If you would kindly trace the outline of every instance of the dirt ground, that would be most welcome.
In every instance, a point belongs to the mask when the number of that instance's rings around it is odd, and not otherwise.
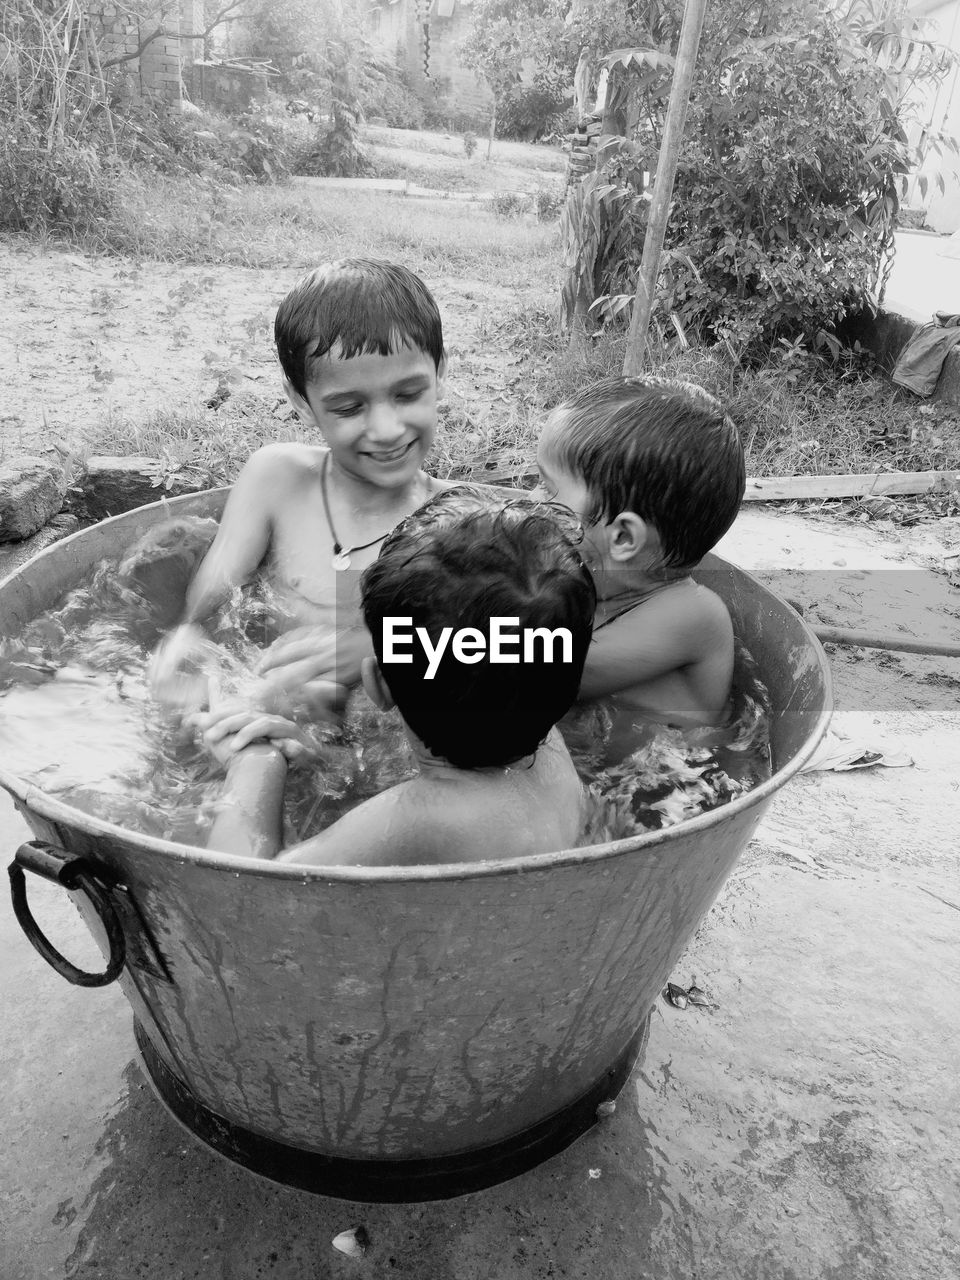
[[[281,401],[280,372],[273,353],[272,324],[278,303],[303,271],[299,269],[247,269],[132,262],[43,247],[22,237],[0,236],[0,293],[7,302],[0,315],[0,463],[20,453],[49,449],[54,438],[81,452],[93,429],[112,416],[137,423],[159,409],[192,411],[211,396],[222,369],[242,370],[244,388],[263,400],[266,412]],[[430,282],[443,315],[452,395],[470,412],[488,408],[506,385],[511,352],[486,338],[504,314],[551,303],[534,285],[523,291],[476,279],[447,277]]]

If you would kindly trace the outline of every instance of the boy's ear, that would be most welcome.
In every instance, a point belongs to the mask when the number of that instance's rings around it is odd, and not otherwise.
[[[284,376],[283,383],[284,391],[289,401],[303,421],[309,426],[315,426],[316,424],[313,412],[307,400],[297,392],[288,379]]]
[[[634,512],[621,512],[607,527],[608,541],[608,553],[614,561],[626,562],[631,560],[642,551],[650,548],[651,542],[655,535],[651,526]]]
[[[363,688],[374,703],[380,710],[387,711],[394,707],[395,703],[383,677],[382,672],[375,658],[368,656],[361,659],[361,680]]]

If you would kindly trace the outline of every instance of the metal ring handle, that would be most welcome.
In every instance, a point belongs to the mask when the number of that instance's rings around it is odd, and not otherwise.
[[[25,935],[35,949],[60,976],[75,985],[86,987],[98,987],[108,985],[118,977],[125,963],[126,947],[123,930],[108,893],[96,878],[88,862],[50,846],[31,842],[20,847],[8,869],[14,914]],[[102,973],[90,973],[80,969],[62,955],[48,940],[34,919],[27,900],[25,868],[70,890],[81,889],[90,900],[106,932],[110,951],[107,967]]]

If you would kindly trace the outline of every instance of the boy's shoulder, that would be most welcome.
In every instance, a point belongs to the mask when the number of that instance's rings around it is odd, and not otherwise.
[[[252,453],[243,466],[241,476],[277,476],[287,474],[291,476],[309,473],[318,473],[327,452],[326,448],[295,442],[273,442],[262,446]]]
[[[554,728],[538,754],[536,768],[523,768],[517,773],[521,786],[504,771],[459,770],[438,784],[419,775],[369,798],[336,821],[334,825],[280,860],[333,865],[344,863],[378,866],[424,865],[519,856],[562,848],[574,843],[581,817],[582,789],[560,733]]]
[[[715,592],[691,579],[685,579],[656,592],[610,623],[630,630],[645,631],[652,627],[660,631],[667,630],[673,635],[683,638],[702,650],[709,650],[718,642],[732,637],[732,624],[727,606]]]

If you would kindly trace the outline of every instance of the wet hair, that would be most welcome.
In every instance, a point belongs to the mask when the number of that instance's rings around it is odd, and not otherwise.
[[[312,362],[328,354],[337,344],[339,357],[348,359],[360,354],[392,355],[405,345],[429,355],[438,371],[444,356],[441,318],[435,300],[420,278],[403,266],[380,260],[344,259],[320,265],[300,279],[279,305],[274,328],[278,356],[287,380],[300,396],[306,398]]]
[[[583,535],[572,527],[567,510],[528,500],[504,501],[462,485],[435,497],[388,536],[377,560],[364,573],[361,584],[363,614],[383,676],[403,719],[433,754],[462,769],[505,766],[534,753],[577,696],[590,640],[596,599],[593,583],[574,543]],[[443,627],[474,627],[488,637],[491,617],[518,618],[521,635],[518,664],[492,663],[487,650],[479,662],[464,664],[447,647],[432,680],[424,679],[428,662],[420,640],[412,639],[412,664],[383,661],[383,622],[386,617],[412,618],[412,628],[423,627],[435,646]],[[537,642],[535,661],[523,662],[522,634],[526,628],[570,629],[571,661],[563,662],[559,643],[549,664]]]
[[[663,556],[661,568],[678,571],[694,567],[731,526],[739,510],[745,487],[745,461],[738,430],[717,400],[696,384],[650,376],[635,378],[609,378],[583,389],[554,410],[552,448],[558,467],[587,486],[590,504],[585,523],[609,522],[622,512],[633,512],[652,525],[660,539]]]

